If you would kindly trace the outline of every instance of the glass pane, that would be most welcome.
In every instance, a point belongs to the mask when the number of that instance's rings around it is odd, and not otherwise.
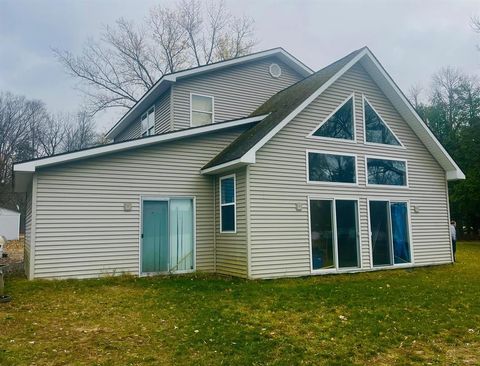
[[[369,104],[366,100],[364,104],[365,111],[364,111],[366,131],[366,141],[369,142],[385,144],[396,145],[400,145],[399,141],[395,137],[390,131],[378,115]]]
[[[324,137],[344,139],[353,140],[353,133],[354,129],[353,118],[353,98],[351,98],[332,116],[316,131],[315,130],[314,136],[320,136]]]
[[[231,177],[230,178],[226,178],[221,180],[221,202],[222,204],[235,202],[235,190],[234,179],[235,178]]]
[[[407,204],[404,202],[397,202],[391,204],[390,209],[391,207],[392,235],[393,241],[394,263],[398,264],[401,263],[410,263],[411,260],[410,255],[409,239],[408,230],[408,215]]]
[[[195,95],[192,95],[192,110],[206,112],[212,112],[212,99],[211,97],[207,97]]]
[[[155,121],[155,116],[154,109],[152,109],[149,111],[148,118],[148,124],[149,128],[155,127],[154,126],[155,122],[154,119]]]
[[[145,201],[143,205],[143,228],[142,251],[142,272],[164,272],[168,271],[169,253],[169,248],[168,207],[168,201]]]
[[[212,114],[210,113],[196,112],[192,112],[192,126],[198,126],[212,123]]]
[[[144,115],[141,120],[141,126],[142,132],[145,131],[147,131],[148,127],[148,119],[146,115]]]
[[[310,207],[311,233],[312,259],[312,268],[317,269],[334,268],[333,236],[332,215],[332,201],[326,200],[310,200]]]
[[[380,159],[375,159],[367,158],[368,179],[368,183],[372,184],[389,185],[406,186],[407,182],[406,175],[406,166],[405,162],[401,161],[386,160]]]
[[[369,210],[370,208],[370,223],[371,235],[373,266],[384,265],[391,265],[390,241],[390,237],[388,213],[388,201],[370,201]]]
[[[359,267],[358,258],[358,244],[357,237],[358,239],[357,216],[357,202],[352,200],[336,200],[336,215],[337,237],[337,247],[338,263],[340,268],[345,267]]]
[[[193,252],[194,236],[193,213],[193,203],[192,199],[171,199],[169,211],[170,225],[170,271],[174,272],[178,271],[193,270]]]
[[[346,183],[356,183],[355,164],[355,158],[351,156],[346,156],[317,153],[309,153],[308,157],[309,159],[309,180],[312,181],[337,182]]]
[[[229,205],[227,206],[222,206],[221,208],[222,218],[221,223],[222,227],[222,231],[235,231],[235,205]]]

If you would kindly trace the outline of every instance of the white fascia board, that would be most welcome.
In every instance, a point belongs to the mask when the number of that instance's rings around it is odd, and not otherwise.
[[[74,161],[126,150],[148,146],[163,142],[171,141],[217,131],[228,128],[258,122],[265,118],[267,114],[259,116],[251,117],[228,122],[224,122],[216,124],[212,124],[192,129],[183,130],[154,136],[107,145],[55,156],[40,159],[22,163],[18,163],[14,165],[14,172],[35,172],[37,168],[42,167],[50,166],[62,163]]]
[[[234,169],[238,167],[256,163],[255,162],[255,154],[251,155],[246,154],[240,158],[208,168],[204,169],[201,170],[200,173],[205,175],[210,174],[216,174],[221,173],[228,170]]]
[[[145,100],[165,82],[174,83],[179,79],[203,73],[214,71],[214,70],[239,64],[262,58],[276,55],[281,56],[281,60],[305,77],[312,74],[314,71],[305,65],[281,48],[276,48],[267,51],[259,52],[254,54],[206,65],[188,70],[176,72],[162,77],[159,82],[155,85],[145,94],[141,98],[121,119],[106,135],[107,138],[113,138],[120,132],[119,128],[123,126],[124,121],[128,120],[133,113],[143,102]]]
[[[434,157],[444,169],[447,173],[447,180],[458,180],[465,179],[465,175],[458,166],[431,131],[392,79],[387,73],[371,52],[367,48],[366,59],[375,67],[369,67],[369,62],[364,62],[363,65],[402,116]],[[385,90],[387,86],[391,90]],[[382,76],[380,80],[378,76]]]

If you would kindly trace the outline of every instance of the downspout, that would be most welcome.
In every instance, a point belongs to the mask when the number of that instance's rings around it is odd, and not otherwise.
[[[445,175],[445,182],[446,194],[447,214],[448,235],[449,238],[450,248],[451,263],[453,264],[454,262],[453,251],[452,238],[450,232],[450,222],[451,218],[450,211],[449,194],[448,185],[448,180],[446,174]]]
[[[216,238],[216,176],[212,176],[212,180],[213,184],[212,183],[213,189],[213,246],[214,254],[213,258],[214,262],[214,271],[216,274],[217,270],[217,259]]]

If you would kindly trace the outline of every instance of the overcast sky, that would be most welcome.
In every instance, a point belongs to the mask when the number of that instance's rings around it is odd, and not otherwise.
[[[441,1],[437,0],[407,1],[360,1],[240,0],[227,0],[227,5],[234,15],[245,14],[254,18],[259,50],[281,46],[312,68],[316,70],[354,50],[367,44],[401,88],[406,92],[411,85],[418,83],[428,86],[431,74],[443,66],[452,65],[472,74],[480,75],[480,53],[476,47],[480,42],[480,35],[474,33],[469,24],[471,16],[480,15],[480,1]],[[9,91],[45,101],[50,110],[72,112],[78,109],[83,97],[75,88],[75,84],[53,57],[51,47],[78,52],[88,37],[97,38],[105,24],[112,24],[119,16],[141,22],[154,4],[171,4],[170,0],[88,0],[0,0],[0,90]],[[117,114],[105,113],[97,117],[99,130],[107,130],[116,122]]]

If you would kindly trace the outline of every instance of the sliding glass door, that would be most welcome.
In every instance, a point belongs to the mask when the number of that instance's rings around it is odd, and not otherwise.
[[[371,245],[373,266],[386,266],[396,264],[410,263],[411,261],[408,216],[407,202],[375,201],[369,201],[370,223]]]
[[[194,269],[194,211],[193,199],[189,198],[170,198],[172,199],[147,200],[143,200],[142,225],[141,273],[148,273],[169,272],[174,273],[190,271]]]
[[[310,206],[311,244],[312,260],[312,269],[316,270],[342,268],[354,268],[359,267],[359,246],[358,223],[358,204],[356,200],[338,200],[332,199],[328,200],[310,199]]]

